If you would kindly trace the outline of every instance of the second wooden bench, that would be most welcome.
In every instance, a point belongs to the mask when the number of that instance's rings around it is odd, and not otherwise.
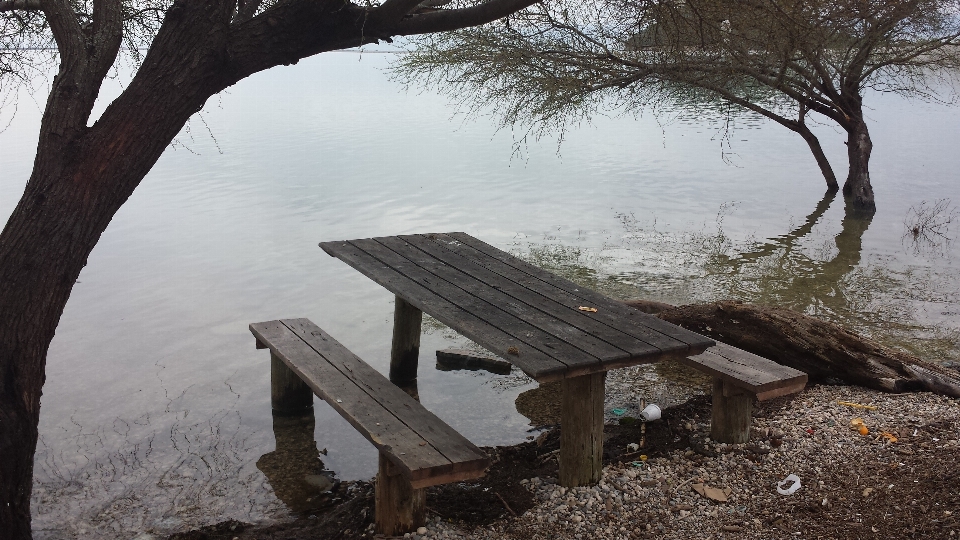
[[[754,399],[761,401],[802,391],[806,384],[808,377],[806,373],[780,364],[732,346],[718,342],[715,346],[708,348],[704,353],[679,360],[684,364],[713,375],[711,438],[716,441],[730,443],[746,443],[749,439]]]
[[[425,524],[425,487],[479,478],[491,463],[486,454],[308,319],[289,319],[250,324],[250,329],[257,341],[257,348],[269,348],[271,352],[272,405],[277,414],[297,414],[311,408],[314,393],[332,406],[379,450],[379,469],[376,483],[375,510],[377,533],[389,536],[411,532]]]

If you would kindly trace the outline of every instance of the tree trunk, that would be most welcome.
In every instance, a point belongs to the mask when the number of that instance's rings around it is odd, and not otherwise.
[[[62,49],[60,73],[55,78],[43,117],[34,168],[21,199],[0,235],[0,478],[0,540],[31,538],[30,497],[46,354],[69,295],[92,250],[110,221],[193,113],[200,109],[207,98],[227,85],[230,78],[222,75],[226,25],[231,13],[230,3],[199,2],[174,5],[139,71],[124,93],[108,107],[94,126],[86,127],[87,119],[111,58],[100,71],[92,66],[95,55],[83,56],[85,50]]]
[[[867,126],[862,116],[851,119],[851,126],[848,130],[848,139],[847,144],[849,164],[849,173],[843,188],[843,194],[855,210],[862,213],[873,214],[876,210],[874,195],[869,176],[869,161],[872,150],[872,145]]]
[[[839,185],[835,174],[829,161],[823,151],[818,138],[805,125],[801,124],[797,131],[804,139],[815,158],[827,185],[828,193],[839,191]]]
[[[289,0],[271,5],[268,10],[250,19],[258,2],[235,19],[236,0],[173,1],[137,73],[122,94],[108,106],[94,126],[86,125],[103,80],[113,63],[123,39],[122,6],[119,0],[93,1],[92,24],[83,27],[68,2],[41,2],[41,8],[56,42],[60,58],[60,69],[53,81],[41,124],[35,166],[19,203],[0,234],[0,540],[30,538],[30,495],[46,354],[74,284],[103,231],[190,117],[202,108],[208,98],[253,73],[328,51],[359,46],[395,36],[457,29],[490,22],[532,4],[534,0],[493,0],[476,7],[413,15],[417,2],[387,2],[381,7],[363,7],[341,0]]]
[[[689,305],[660,310],[658,305],[633,299],[626,304],[648,311],[657,311],[660,318],[723,342],[807,373],[812,383],[836,380],[888,392],[926,391],[960,398],[960,374],[938,365],[925,362],[912,355],[887,348],[836,325],[787,309],[759,306],[730,301]]]

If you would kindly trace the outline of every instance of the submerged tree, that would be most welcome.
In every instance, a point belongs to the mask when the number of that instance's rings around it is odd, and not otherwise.
[[[573,118],[587,117],[605,107],[636,111],[649,107],[695,107],[694,115],[723,113],[723,108],[695,106],[718,101],[765,117],[801,135],[813,153],[831,192],[840,189],[835,174],[810,126],[811,114],[846,131],[849,168],[842,192],[859,211],[876,211],[868,167],[872,146],[863,109],[864,91],[871,89],[936,100],[938,84],[954,82],[960,63],[960,2],[953,0],[598,0],[583,2],[555,0],[506,19],[503,23],[416,39],[414,50],[396,65],[400,76],[432,81],[463,102],[496,106],[505,124],[530,122],[537,129],[560,128]]]
[[[379,4],[356,4],[346,0],[141,0],[0,0],[0,75],[6,85],[27,81],[44,67],[43,60],[58,63],[43,115],[34,167],[21,199],[0,234],[0,539],[30,538],[30,494],[46,353],[74,283],[104,229],[191,116],[203,107],[208,98],[251,74],[323,52],[377,42],[397,36],[446,31],[490,22],[532,4],[533,0],[487,0],[438,9],[421,5],[422,0],[386,0]],[[138,65],[132,80],[94,123],[89,120],[102,83],[125,49]],[[149,46],[141,60],[137,50]],[[41,50],[52,45],[54,53]]]

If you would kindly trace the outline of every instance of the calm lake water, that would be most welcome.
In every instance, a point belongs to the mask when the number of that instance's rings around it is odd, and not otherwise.
[[[33,512],[37,538],[131,538],[146,530],[164,532],[233,518],[248,521],[284,518],[297,503],[278,499],[280,480],[263,475],[276,443],[269,406],[269,354],[255,349],[248,323],[286,317],[308,317],[383,372],[388,364],[393,296],[317,247],[319,241],[421,232],[463,231],[611,294],[681,303],[730,297],[794,307],[850,326],[882,341],[939,361],[957,361],[960,338],[960,276],[955,245],[914,243],[904,237],[914,209],[944,198],[960,205],[960,109],[877,94],[867,97],[875,145],[872,173],[879,211],[871,222],[844,218],[843,200],[821,200],[825,185],[801,138],[776,125],[743,119],[723,152],[719,126],[672,121],[670,117],[604,118],[571,129],[559,150],[555,139],[523,143],[485,116],[464,123],[439,95],[404,91],[384,75],[388,55],[332,53],[252,77],[214,99],[168,151],[107,229],[79,279],[50,349],[42,406]],[[422,403],[479,445],[516,443],[528,436],[529,422],[513,405],[518,393],[536,386],[523,376],[434,370],[431,351],[467,343],[441,326],[426,322],[419,385]],[[0,134],[0,216],[15,207],[32,166],[43,95],[23,96],[10,126]],[[375,449],[324,404],[317,403],[314,433],[324,466],[342,479],[368,478],[375,472]],[[845,152],[840,133],[822,126],[823,144],[841,174]],[[115,96],[119,82],[104,91]]]

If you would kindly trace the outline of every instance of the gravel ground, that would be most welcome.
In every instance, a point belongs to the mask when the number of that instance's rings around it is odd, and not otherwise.
[[[570,489],[556,486],[556,463],[546,463],[558,437],[555,431],[524,445],[491,449],[499,458],[482,485],[454,485],[428,494],[431,521],[408,539],[435,539],[714,539],[826,538],[839,540],[869,538],[960,538],[960,400],[929,394],[886,394],[853,386],[812,386],[800,394],[756,405],[751,442],[743,445],[718,444],[709,440],[709,398],[701,397],[664,412],[664,419],[648,426],[649,455],[645,461],[625,449],[628,434],[620,426],[608,425],[603,480],[598,486]],[[351,495],[334,517],[321,517],[269,530],[241,527],[224,538],[372,538],[372,489],[368,483],[356,483],[347,488]],[[791,473],[799,476],[802,486],[792,495],[779,495],[776,484]],[[615,380],[607,404],[626,403]],[[471,505],[488,511],[482,517],[472,518],[462,510]],[[839,401],[870,405],[874,410],[841,405]],[[868,431],[864,436],[851,421],[859,418]],[[201,535],[189,538],[221,538]]]
[[[687,422],[684,427],[692,431],[692,447],[674,451],[667,457],[648,459],[644,465],[616,464],[604,467],[604,481],[596,487],[569,489],[558,487],[553,479],[534,478],[525,483],[540,502],[521,517],[469,532],[437,520],[425,529],[427,538],[652,538],[675,539],[708,538],[888,538],[895,537],[948,538],[960,535],[958,473],[960,406],[959,400],[928,394],[891,395],[854,387],[818,386],[798,396],[758,406],[754,421],[754,435],[746,445],[728,445],[709,442],[707,422]],[[713,501],[693,490],[694,483],[728,490],[727,502]],[[790,474],[800,476],[802,487],[792,495],[779,495],[776,484]],[[849,425],[856,418],[862,419],[870,433],[862,435]],[[874,411],[838,404],[838,400],[875,406]],[[889,433],[896,442],[880,433]]]

